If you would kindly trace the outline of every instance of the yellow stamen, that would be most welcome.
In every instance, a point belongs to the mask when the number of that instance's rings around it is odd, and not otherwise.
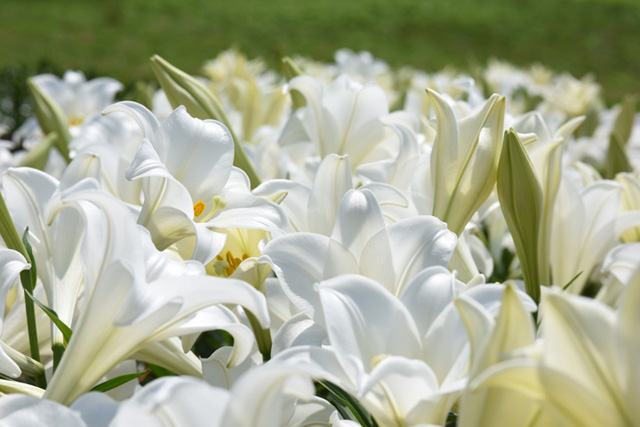
[[[222,270],[227,277],[231,276],[242,262],[243,261],[249,258],[249,254],[243,253],[242,258],[234,257],[231,251],[227,251],[224,259],[221,255],[216,255],[216,261],[222,268]],[[218,269],[219,267],[216,267],[216,270],[219,274]]]
[[[204,203],[200,200],[192,206],[194,206],[194,216],[197,217],[201,215],[204,211],[206,207],[205,203]]]

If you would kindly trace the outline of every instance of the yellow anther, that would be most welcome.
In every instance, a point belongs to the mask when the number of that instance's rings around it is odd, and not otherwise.
[[[232,275],[240,264],[245,260],[249,258],[249,254],[243,253],[241,258],[234,257],[231,251],[227,251],[224,259],[220,254],[216,256],[215,268],[217,274],[221,274],[223,272],[228,277]]]
[[[204,211],[206,207],[205,203],[203,203],[200,199],[198,202],[193,205],[194,209],[194,216],[197,217],[201,215]]]

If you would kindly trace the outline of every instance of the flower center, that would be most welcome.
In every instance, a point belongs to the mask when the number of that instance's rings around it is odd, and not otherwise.
[[[214,214],[220,210],[224,210],[227,205],[226,200],[219,196],[215,196],[211,198],[213,206],[206,215],[198,220],[197,222],[201,223],[207,221],[214,216]],[[204,214],[204,212],[207,206],[201,199],[193,205],[194,209],[194,219],[199,217]]]
[[[241,258],[234,257],[231,251],[227,251],[224,259],[220,254],[216,258],[216,270],[220,269],[224,272],[227,277],[231,276],[235,271],[242,261],[249,258],[249,254],[243,253]]]

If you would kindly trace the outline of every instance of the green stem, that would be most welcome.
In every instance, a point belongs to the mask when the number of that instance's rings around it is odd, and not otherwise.
[[[33,255],[19,235],[9,212],[3,195],[0,192],[0,234],[8,248],[21,253],[27,262],[31,263],[32,269],[26,270],[20,272],[21,282],[25,291],[25,306],[28,332],[31,356],[35,361],[40,362],[39,344],[36,324],[34,303],[26,294],[27,291],[32,293],[37,278],[37,274]],[[46,387],[46,380],[44,373],[35,377],[35,381],[38,386],[44,388]],[[28,232],[28,228],[25,232],[25,239]]]
[[[52,345],[53,359],[53,370],[54,374],[60,361],[64,353],[65,349],[64,345],[61,343],[56,343]]]
[[[259,350],[263,357],[263,361],[266,362],[270,360],[271,354],[272,341],[269,329],[263,329],[256,317],[249,311],[245,311],[245,312],[253,330]]]

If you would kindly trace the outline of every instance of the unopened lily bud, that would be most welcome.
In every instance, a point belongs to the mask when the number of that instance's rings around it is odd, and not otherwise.
[[[538,303],[540,299],[540,285],[538,255],[539,233],[541,222],[543,203],[542,191],[530,159],[516,132],[511,129],[505,133],[504,141],[498,169],[497,187],[501,208],[515,244],[517,254],[522,268],[523,276],[527,293]]]
[[[45,135],[55,132],[57,136],[55,140],[55,145],[67,162],[70,161],[69,154],[68,145],[71,139],[68,124],[68,119],[58,104],[43,90],[37,85],[33,79],[27,79],[28,86],[32,98],[34,110],[39,123]]]
[[[492,191],[496,180],[496,174],[502,141],[502,135],[504,123],[505,99],[494,94],[479,111],[460,119],[457,118],[453,109],[446,100],[433,90],[427,90],[433,103],[437,118],[437,132],[431,156],[431,176],[434,187],[433,215],[447,223],[449,229],[459,235],[473,215],[486,200]]]
[[[611,134],[604,167],[604,177],[610,179],[615,178],[616,174],[620,172],[630,172],[632,168],[625,150],[627,142],[630,138],[634,122],[635,108],[635,98],[626,96],[621,105],[621,109],[617,117]]]
[[[219,99],[211,91],[208,87],[197,79],[172,65],[158,55],[154,55],[151,59],[153,71],[173,108],[183,105],[191,116],[202,119],[213,119],[221,122],[229,129],[234,141],[234,165],[240,168],[246,172],[253,188],[260,184],[260,180],[245,152],[240,141],[235,133]]]
[[[286,57],[282,59],[283,65],[282,71],[287,81],[288,82],[295,77],[299,76],[304,75],[303,71],[300,68],[290,57]],[[297,109],[306,106],[306,100],[302,94],[298,91],[294,89],[289,90],[291,97],[294,109]]]

